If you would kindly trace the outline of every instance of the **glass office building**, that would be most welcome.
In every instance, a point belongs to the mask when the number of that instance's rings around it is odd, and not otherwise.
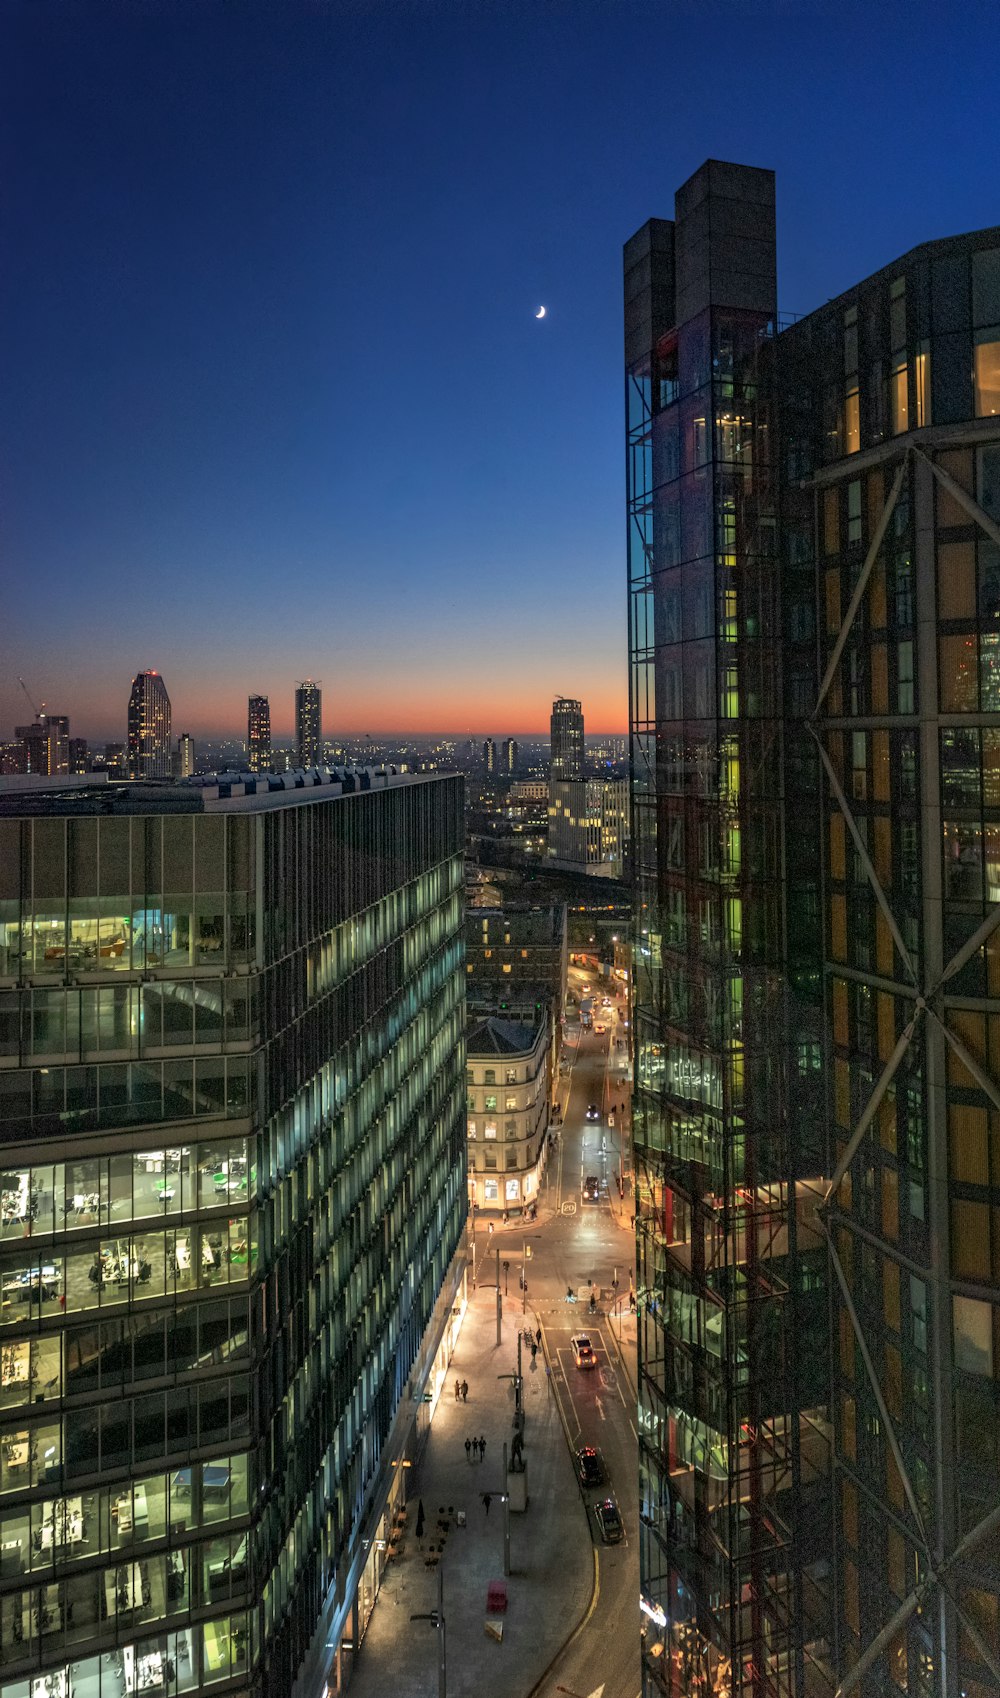
[[[1000,1182],[994,1025],[1000,1021],[994,739],[1000,739],[996,620],[1000,615],[1000,230],[925,245],[800,322],[782,328],[775,315],[773,179],[769,173],[709,161],[677,194],[675,221],[651,220],[625,247],[632,763],[635,862],[635,1128],[639,1278],[644,1689],[649,1693],[912,1693],[979,1698],[1000,1686],[1000,1398],[997,1391]]]
[[[461,779],[343,772],[304,786],[299,775],[166,786],[93,785],[0,797],[0,1683],[3,1698],[105,1698],[133,1692],[322,1692],[344,1674],[340,1643],[355,1644],[374,1582],[368,1554],[427,1380],[427,1371],[463,1282],[458,1246],[466,1210]]]

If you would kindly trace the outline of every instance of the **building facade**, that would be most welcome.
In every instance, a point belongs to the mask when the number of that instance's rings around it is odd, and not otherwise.
[[[466,1211],[461,780],[343,772],[306,787],[299,776],[157,787],[111,786],[0,797],[0,1288],[0,1683],[5,1698],[57,1692],[91,1698],[148,1690],[315,1694],[340,1689],[371,1604],[386,1503],[406,1478],[400,1463],[463,1281],[458,1247]]]
[[[482,754],[483,772],[486,777],[492,778],[497,775],[498,766],[497,759],[497,748],[495,739],[489,738],[483,741],[482,748]]]
[[[816,783],[806,735],[786,738],[776,530],[778,516],[769,410],[760,386],[758,351],[775,319],[774,176],[710,161],[676,193],[675,221],[651,220],[625,247],[631,769],[635,898],[633,1010],[637,1262],[640,1291],[640,1563],[647,1616],[642,1670],[646,1693],[685,1694],[697,1678],[711,1693],[782,1695],[823,1689],[829,1673],[827,1384],[824,1255],[815,1217],[824,1173],[821,962]]]
[[[248,726],[247,749],[249,770],[254,773],[262,773],[272,770],[272,755],[269,698],[261,695],[251,695],[248,699]]]
[[[195,750],[194,741],[189,733],[182,733],[178,738],[174,766],[175,775],[182,779],[193,776],[195,769]]]
[[[917,248],[783,333],[775,347],[789,458],[807,489],[787,494],[786,549],[812,551],[820,658],[809,701],[822,771],[829,1124],[828,1241],[834,1321],[831,1400],[836,1567],[835,1653],[846,1686],[865,1694],[926,1693],[977,1698],[1000,1689],[1000,1269],[999,1057],[991,1036],[1000,1023],[1000,463],[1000,227]]]
[[[15,736],[22,746],[24,757],[22,768],[23,772],[47,776],[70,772],[70,745],[68,716],[48,715],[43,709],[31,724],[15,727]]]
[[[630,830],[628,781],[610,780],[551,781],[549,788],[547,857],[556,867],[584,872],[597,877],[622,878]]]
[[[1000,1098],[989,1034],[999,1010],[992,849],[993,741],[1000,733],[994,666],[1000,551],[1000,229],[922,246],[786,330],[776,321],[773,180],[770,173],[710,161],[676,194],[675,221],[651,220],[625,248],[632,775],[636,885],[634,1015],[638,1262],[645,1300],[639,1338],[645,1691],[792,1694],[831,1692],[981,1698],[1000,1684],[998,1301],[1000,1274],[990,1222],[1000,1200],[990,1141]]]
[[[559,697],[553,703],[550,719],[550,778],[551,782],[581,780],[584,775],[584,719],[581,704],[578,700]]]
[[[132,683],[128,707],[127,742],[128,777],[161,779],[170,777],[172,752],[171,735],[171,703],[162,677],[156,670],[138,673]]]
[[[506,738],[502,745],[502,759],[501,764],[504,775],[511,778],[515,776],[519,767],[519,744],[514,738]]]
[[[546,1157],[552,1080],[550,1030],[546,1018],[528,1026],[506,1018],[469,1016],[466,1071],[469,1205],[487,1214],[519,1212],[536,1199]]]
[[[296,687],[295,698],[296,754],[297,766],[302,769],[319,765],[323,755],[322,736],[322,692],[319,684],[312,680],[305,680]]]

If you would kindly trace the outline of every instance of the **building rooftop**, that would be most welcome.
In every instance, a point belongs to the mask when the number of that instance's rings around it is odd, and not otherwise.
[[[452,775],[444,773],[401,773],[394,767],[316,767],[277,773],[219,772],[171,782],[166,780],[110,780],[105,772],[74,778],[60,775],[26,784],[16,778],[0,778],[0,816],[135,815],[170,813],[262,812],[269,809],[413,783],[427,783]]]
[[[531,1053],[538,1039],[538,1028],[521,1023],[490,1016],[485,1018],[471,1017],[467,1027],[467,1053],[469,1057],[496,1056],[509,1056]]]

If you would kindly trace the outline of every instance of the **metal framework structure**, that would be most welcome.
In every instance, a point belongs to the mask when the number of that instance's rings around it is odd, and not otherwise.
[[[984,439],[966,428],[913,433],[902,453],[823,677],[810,726],[829,785],[906,972],[907,980],[892,984],[893,994],[910,1000],[913,1010],[838,1158],[819,1211],[830,1263],[903,1488],[912,1537],[923,1558],[918,1581],[842,1680],[836,1698],[848,1698],[893,1643],[914,1613],[937,1607],[943,1645],[954,1639],[946,1620],[953,1613],[1000,1686],[1000,1664],[960,1596],[963,1564],[1000,1531],[1000,1507],[995,1508],[961,1539],[954,1535],[950,1482],[939,1477],[937,1535],[929,1535],[837,1242],[838,1198],[905,1055],[922,1044],[930,1082],[943,1083],[945,1046],[949,1047],[995,1109],[1000,1110],[1000,1085],[972,1054],[947,1021],[946,987],[1000,926],[999,903],[950,958],[945,961],[941,920],[940,807],[936,747],[939,723],[935,639],[932,480],[936,481],[991,541],[1000,546],[1000,526],[934,457],[934,451]],[[831,728],[858,723],[824,718],[823,712],[894,511],[909,477],[916,515],[916,562],[921,759],[925,839],[924,874],[930,885],[924,895],[924,965],[919,973],[824,741]],[[931,1089],[927,1128],[933,1243],[932,1257],[938,1476],[948,1475],[951,1451],[949,1404],[951,1310],[947,1250],[947,1191],[948,1157],[945,1117]],[[863,457],[864,465],[889,462],[900,452],[898,442]],[[844,477],[843,463],[813,481],[818,485]],[[938,831],[926,817],[928,807],[937,817]]]

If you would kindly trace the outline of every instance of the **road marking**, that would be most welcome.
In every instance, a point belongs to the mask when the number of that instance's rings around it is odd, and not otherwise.
[[[575,1201],[564,1201],[561,1205],[561,1213],[568,1216],[573,1215],[577,1212],[577,1206]]]
[[[595,1404],[602,1421],[606,1422],[607,1419],[602,1400],[599,1396],[595,1398]]]

